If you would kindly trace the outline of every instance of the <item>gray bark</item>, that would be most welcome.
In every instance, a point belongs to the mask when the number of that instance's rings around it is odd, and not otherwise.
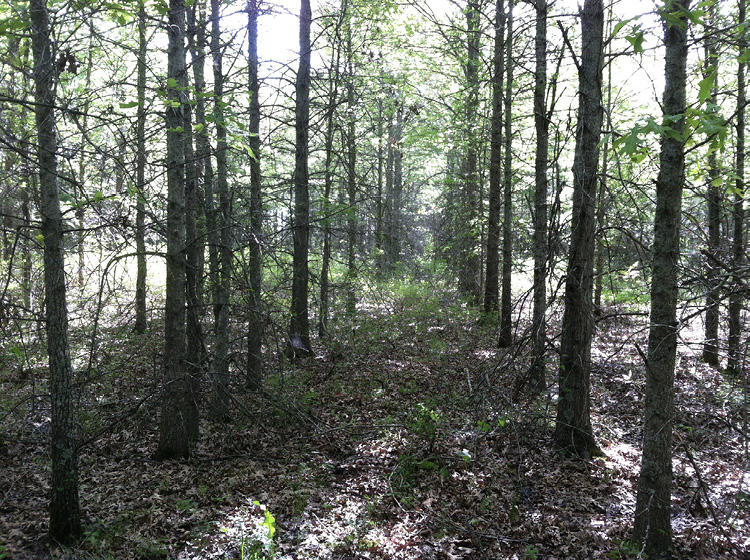
[[[55,100],[55,54],[51,37],[49,17],[45,0],[30,0],[29,9],[32,37],[35,114],[38,144],[39,181],[41,198],[41,231],[44,238],[44,276],[46,303],[46,327],[50,382],[51,416],[51,461],[52,465],[49,534],[52,539],[63,544],[72,543],[82,535],[78,491],[78,460],[72,380],[73,375],[68,340],[68,323],[64,261],[63,224],[58,187]]]
[[[508,347],[513,343],[512,322],[512,294],[513,228],[512,221],[513,217],[512,206],[513,177],[512,154],[512,110],[513,70],[514,66],[512,58],[513,42],[513,0],[509,0],[508,7],[506,51],[506,72],[504,106],[504,147],[503,192],[503,236],[502,253],[503,257],[502,272],[501,307],[499,346]]]
[[[500,227],[501,189],[502,118],[502,105],[504,70],[504,39],[505,25],[504,0],[497,0],[495,14],[495,30],[493,60],[492,101],[489,177],[489,199],[486,256],[485,291],[484,296],[484,312],[489,313],[498,309],[499,301],[499,249]]]
[[[590,419],[591,342],[593,334],[593,272],[595,241],[595,202],[599,156],[599,143],[603,119],[602,92],[603,29],[604,15],[603,0],[586,0],[581,14],[582,30],[582,49],[579,72],[579,103],[576,147],[573,168],[574,191],[573,196],[572,224],[565,291],[565,307],[563,315],[557,412],[554,439],[556,446],[569,455],[587,459],[601,452],[595,442]]]
[[[261,155],[260,130],[260,109],[258,69],[259,64],[257,47],[258,33],[257,27],[258,13],[258,0],[251,0],[248,4],[248,67],[249,89],[251,96],[249,118],[249,146],[254,156],[250,160],[251,181],[250,204],[250,228],[249,293],[248,356],[246,383],[249,388],[259,388],[262,382],[263,373],[262,346],[264,319],[263,321],[261,292],[262,288],[262,189],[260,159]]]
[[[216,182],[219,201],[216,224],[219,234],[218,262],[219,266],[218,277],[214,295],[215,333],[215,360],[213,376],[211,404],[211,415],[214,420],[222,422],[229,419],[229,405],[230,401],[229,388],[230,379],[229,366],[229,341],[230,281],[232,270],[231,202],[228,181],[227,147],[227,130],[225,125],[224,94],[223,52],[221,42],[220,15],[221,0],[211,0],[211,47],[214,81],[214,107],[213,114],[216,131]]]
[[[162,399],[159,443],[155,456],[157,460],[183,459],[188,457],[190,452],[190,420],[193,416],[195,406],[185,357],[186,353],[186,254],[185,177],[184,127],[183,107],[188,102],[185,91],[179,85],[185,81],[186,65],[184,44],[185,38],[185,0],[170,0],[168,34],[168,77],[174,81],[175,87],[168,87],[167,94],[170,102],[165,112],[167,132],[167,247],[166,262],[167,268],[165,318],[164,381]]]
[[[732,210],[733,231],[732,250],[732,262],[733,266],[732,289],[729,299],[729,322],[727,370],[728,375],[738,376],[741,372],[742,357],[741,344],[742,329],[741,316],[744,298],[742,294],[743,280],[742,269],[744,265],[744,199],[745,177],[745,112],[746,94],[745,75],[746,63],[740,61],[737,72],[737,111],[736,134],[736,151],[735,172],[737,176],[735,184],[735,192]],[[746,7],[745,0],[738,0],[738,26],[743,29],[739,44],[741,53],[747,48],[744,29],[744,25],[746,17]]]
[[[545,97],[547,82],[547,62],[546,58],[547,40],[547,0],[536,0],[536,24],[535,47],[536,68],[534,94],[534,114],[536,135],[534,209],[534,226],[533,249],[534,261],[532,339],[532,363],[528,374],[529,386],[545,386],[546,364],[546,292],[548,252],[548,211],[547,207],[548,189],[548,181],[549,119],[547,114]]]
[[[664,23],[665,65],[665,88],[663,98],[664,119],[679,117],[670,125],[678,137],[663,135],[661,145],[660,168],[656,184],[656,199],[651,288],[651,309],[647,359],[642,462],[637,491],[634,530],[634,540],[644,543],[644,552],[650,559],[669,558],[672,541],[670,514],[672,474],[672,434],[674,419],[674,372],[678,331],[676,316],[680,243],[681,200],[685,177],[685,158],[683,137],[685,133],[687,34],[688,21],[683,15],[689,8],[690,0],[667,0],[661,9],[676,14],[680,20],[679,24]]]
[[[309,0],[301,0],[299,37],[300,41],[300,58],[295,87],[295,162],[294,185],[293,248],[293,269],[291,315],[288,337],[288,354],[297,357],[306,356],[311,353],[308,310],[309,270],[308,264],[309,242],[309,223],[310,211],[308,166],[309,104],[311,52],[310,33],[312,16]]]
[[[146,296],[147,284],[147,273],[145,237],[145,170],[147,161],[146,156],[145,126],[146,116],[145,96],[146,90],[146,61],[147,49],[146,26],[146,16],[144,0],[140,0],[138,15],[138,38],[137,85],[137,100],[136,155],[136,241],[137,263],[135,306],[136,312],[134,329],[136,333],[145,333],[147,326]]]

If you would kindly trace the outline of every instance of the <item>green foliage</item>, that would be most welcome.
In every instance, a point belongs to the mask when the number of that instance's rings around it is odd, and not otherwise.
[[[623,559],[635,557],[640,557],[642,550],[642,546],[631,540],[625,540],[618,543],[617,548],[610,551],[605,555],[609,558],[618,559]]]
[[[434,445],[438,430],[438,423],[440,419],[439,413],[432,409],[428,408],[425,404],[420,402],[416,406],[412,411],[409,425],[409,429],[416,435],[425,440],[430,450],[434,447]]]
[[[524,557],[530,560],[535,560],[538,558],[539,550],[538,548],[531,545],[527,545],[524,550]]]

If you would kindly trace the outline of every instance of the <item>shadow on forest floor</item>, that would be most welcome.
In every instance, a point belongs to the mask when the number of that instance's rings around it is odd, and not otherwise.
[[[45,545],[48,474],[48,410],[41,376],[33,384],[7,372],[0,373],[4,422],[0,447],[0,558],[27,559],[52,557],[76,559],[431,558],[545,559],[635,558],[638,552],[628,543],[640,457],[639,438],[644,381],[642,362],[634,344],[645,348],[645,327],[629,318],[612,318],[600,323],[593,353],[592,422],[606,456],[587,463],[564,460],[551,449],[550,438],[554,414],[554,386],[539,399],[513,400],[514,379],[528,364],[524,348],[496,349],[496,330],[479,321],[476,311],[427,293],[361,308],[356,324],[341,323],[325,342],[317,341],[318,358],[295,366],[271,364],[264,394],[234,393],[234,422],[223,425],[203,424],[203,433],[189,462],[157,464],[151,460],[156,444],[158,368],[152,367],[161,348],[135,340],[120,341],[99,364],[101,374],[89,378],[81,391],[80,420],[86,434],[104,433],[82,451],[80,471],[86,538],[76,550],[48,550]],[[672,520],[680,555],[685,558],[735,558],[750,551],[750,497],[740,488],[746,466],[742,392],[683,347],[676,374],[678,411]],[[547,379],[554,377],[553,352]]]

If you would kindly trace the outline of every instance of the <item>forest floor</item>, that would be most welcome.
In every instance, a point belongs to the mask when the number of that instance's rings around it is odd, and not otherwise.
[[[645,383],[640,349],[646,350],[645,316],[621,315],[611,308],[598,323],[593,355],[592,423],[605,457],[585,462],[561,458],[551,446],[555,384],[540,398],[514,397],[513,385],[529,363],[524,344],[498,350],[496,329],[472,310],[424,285],[380,294],[361,307],[355,322],[336,322],[326,342],[316,341],[316,358],[294,365],[280,362],[270,348],[266,389],[260,394],[238,389],[233,397],[234,420],[222,425],[205,422],[190,461],[157,463],[152,460],[157,442],[160,335],[138,340],[129,335],[114,337],[97,349],[96,366],[78,379],[80,421],[83,441],[80,464],[81,504],[86,533],[84,541],[74,549],[51,548],[46,542],[49,477],[49,414],[44,371],[0,371],[0,559],[73,558],[80,560],[129,559],[365,559],[548,559],[637,558],[638,550],[629,542],[640,457],[641,417]],[[682,345],[676,370],[677,404],[673,522],[678,558],[750,558],[750,500],[745,396],[741,386],[701,363],[696,348]],[[551,350],[548,380],[553,381],[556,358]]]

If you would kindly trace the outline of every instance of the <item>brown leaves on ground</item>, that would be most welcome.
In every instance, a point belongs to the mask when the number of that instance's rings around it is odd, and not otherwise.
[[[593,352],[592,423],[606,456],[587,463],[564,460],[550,448],[555,392],[518,403],[511,398],[514,381],[528,366],[523,346],[500,351],[495,346],[496,333],[466,307],[427,298],[418,305],[408,301],[362,309],[356,323],[340,323],[327,340],[318,342],[319,358],[290,367],[270,358],[264,394],[235,392],[234,422],[221,425],[206,424],[189,462],[155,464],[158,376],[146,365],[155,363],[154,352],[136,342],[118,348],[119,359],[128,354],[129,371],[101,362],[101,374],[80,384],[80,422],[84,434],[104,433],[81,451],[81,498],[87,537],[75,551],[51,548],[45,543],[49,420],[42,379],[33,387],[16,379],[2,379],[5,422],[0,450],[0,558],[156,559],[353,558],[413,559],[636,558],[639,550],[628,542],[639,466],[643,365],[635,344],[645,347],[643,323],[613,317],[600,324]],[[687,345],[681,351],[677,374],[677,417],[673,522],[679,554],[686,558],[736,558],[750,551],[750,498],[743,480],[746,471],[745,398],[740,387],[702,363]],[[553,352],[547,379],[554,380]]]

